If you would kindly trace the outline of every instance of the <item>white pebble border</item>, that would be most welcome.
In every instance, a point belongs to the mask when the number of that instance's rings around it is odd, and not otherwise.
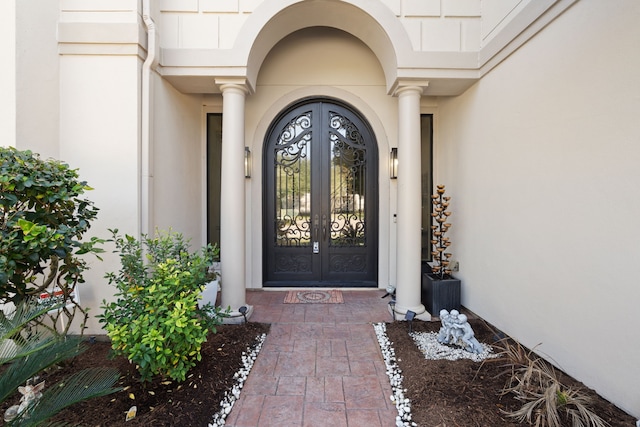
[[[477,354],[469,352],[458,346],[450,346],[439,343],[437,339],[437,333],[433,332],[414,332],[409,334],[413,339],[417,346],[428,360],[444,359],[452,361],[462,359],[468,359],[479,362],[488,358],[495,358],[499,356],[494,354],[492,347],[481,343],[483,351]]]
[[[395,405],[398,412],[396,419],[396,427],[414,427],[418,425],[411,421],[411,404],[409,399],[405,398],[404,394],[407,390],[402,388],[402,381],[403,379],[402,372],[396,362],[395,351],[386,334],[386,325],[383,323],[375,323],[373,325],[382,353],[393,394],[390,399]]]
[[[242,366],[239,371],[234,374],[234,378],[236,379],[236,383],[231,390],[225,392],[225,396],[220,405],[220,409],[213,417],[213,421],[207,425],[210,427],[221,427],[225,425],[225,421],[231,410],[235,402],[240,397],[240,392],[259,353],[266,338],[266,333],[258,337],[257,341],[253,348],[249,347],[246,352],[242,352]]]

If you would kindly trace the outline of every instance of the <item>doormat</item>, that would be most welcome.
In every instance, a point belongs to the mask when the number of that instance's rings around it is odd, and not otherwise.
[[[292,304],[298,303],[325,304],[340,304],[344,303],[342,292],[339,290],[322,291],[318,290],[313,290],[311,291],[289,291],[286,296],[284,302]]]

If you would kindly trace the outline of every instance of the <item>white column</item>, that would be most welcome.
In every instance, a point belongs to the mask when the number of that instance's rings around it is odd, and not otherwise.
[[[242,315],[239,311],[239,307],[247,307],[247,316],[251,314],[251,308],[246,304],[245,271],[245,223],[246,219],[245,204],[245,182],[244,165],[245,141],[244,137],[245,119],[245,98],[247,91],[245,84],[221,84],[223,100],[222,148],[221,177],[221,216],[220,253],[222,286],[221,297],[222,308],[231,307],[231,316],[226,322],[233,323],[244,321]]]
[[[416,318],[430,320],[430,316],[421,302],[421,160],[420,152],[421,148],[420,121],[420,99],[423,89],[418,86],[408,86],[397,89],[399,122],[398,145],[397,209],[397,251],[396,318],[400,320],[404,319],[406,312],[410,310],[416,313]]]

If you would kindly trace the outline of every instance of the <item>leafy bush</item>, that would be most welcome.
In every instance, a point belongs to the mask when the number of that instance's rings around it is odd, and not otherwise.
[[[12,312],[6,314],[0,310],[0,365],[8,364],[7,368],[0,377],[0,403],[4,403],[14,395],[19,386],[27,382],[44,369],[76,356],[86,349],[79,337],[74,338],[48,334],[44,329],[38,332],[29,332],[28,324],[55,307],[39,305],[32,297],[20,302]],[[117,370],[108,368],[93,368],[78,372],[59,383],[47,387],[36,405],[29,406],[7,425],[14,426],[26,425],[33,426],[49,418],[69,405],[91,398],[106,395],[121,390],[113,387],[120,375]]]
[[[82,243],[81,238],[89,230],[91,221],[96,218],[98,210],[89,200],[79,197],[86,191],[92,189],[83,181],[79,181],[77,171],[70,169],[68,165],[55,160],[41,160],[38,155],[28,151],[20,151],[13,148],[0,147],[0,303],[12,302],[17,304],[31,296],[38,296],[43,292],[56,293],[58,300],[63,302],[60,309],[49,313],[50,321],[45,324],[56,329],[57,323],[66,324],[65,331],[56,331],[62,334],[66,333],[76,312],[81,312],[86,323],[87,312],[76,303],[73,297],[76,284],[84,282],[82,274],[87,267],[80,255],[90,252],[95,253],[103,252],[96,245],[101,242],[97,237]],[[60,316],[66,316],[66,322],[57,322]],[[39,316],[33,322],[44,324]]]
[[[206,324],[212,325],[219,324],[221,314],[219,310],[209,310],[210,317],[196,306],[206,280],[207,270],[212,261],[213,253],[211,246],[204,247],[201,252],[190,252],[189,244],[179,233],[161,233],[155,238],[142,237],[140,241],[131,236],[118,237],[118,231],[114,229],[113,234],[116,249],[120,252],[121,266],[120,272],[107,274],[110,283],[117,287],[116,302],[103,302],[104,315],[98,316],[112,342],[112,346],[116,354],[123,355],[136,364],[143,380],[150,380],[155,374],[184,382],[187,373],[201,358],[200,350],[208,332]]]

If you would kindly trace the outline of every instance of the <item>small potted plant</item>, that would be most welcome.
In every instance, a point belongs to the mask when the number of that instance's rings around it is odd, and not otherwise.
[[[221,281],[220,253],[220,249],[217,243],[212,245],[208,245],[206,251],[207,258],[210,263],[207,267],[205,288],[202,294],[202,305],[210,304],[215,307],[219,305],[221,286]]]
[[[448,250],[451,244],[450,238],[445,236],[451,227],[448,219],[451,213],[448,209],[451,197],[445,196],[445,185],[437,185],[436,194],[431,195],[433,207],[431,228],[432,232],[431,246],[432,264],[430,273],[424,273],[422,279],[422,295],[423,303],[428,311],[437,317],[442,309],[450,310],[460,308],[461,281],[452,277],[451,260],[452,254]]]

